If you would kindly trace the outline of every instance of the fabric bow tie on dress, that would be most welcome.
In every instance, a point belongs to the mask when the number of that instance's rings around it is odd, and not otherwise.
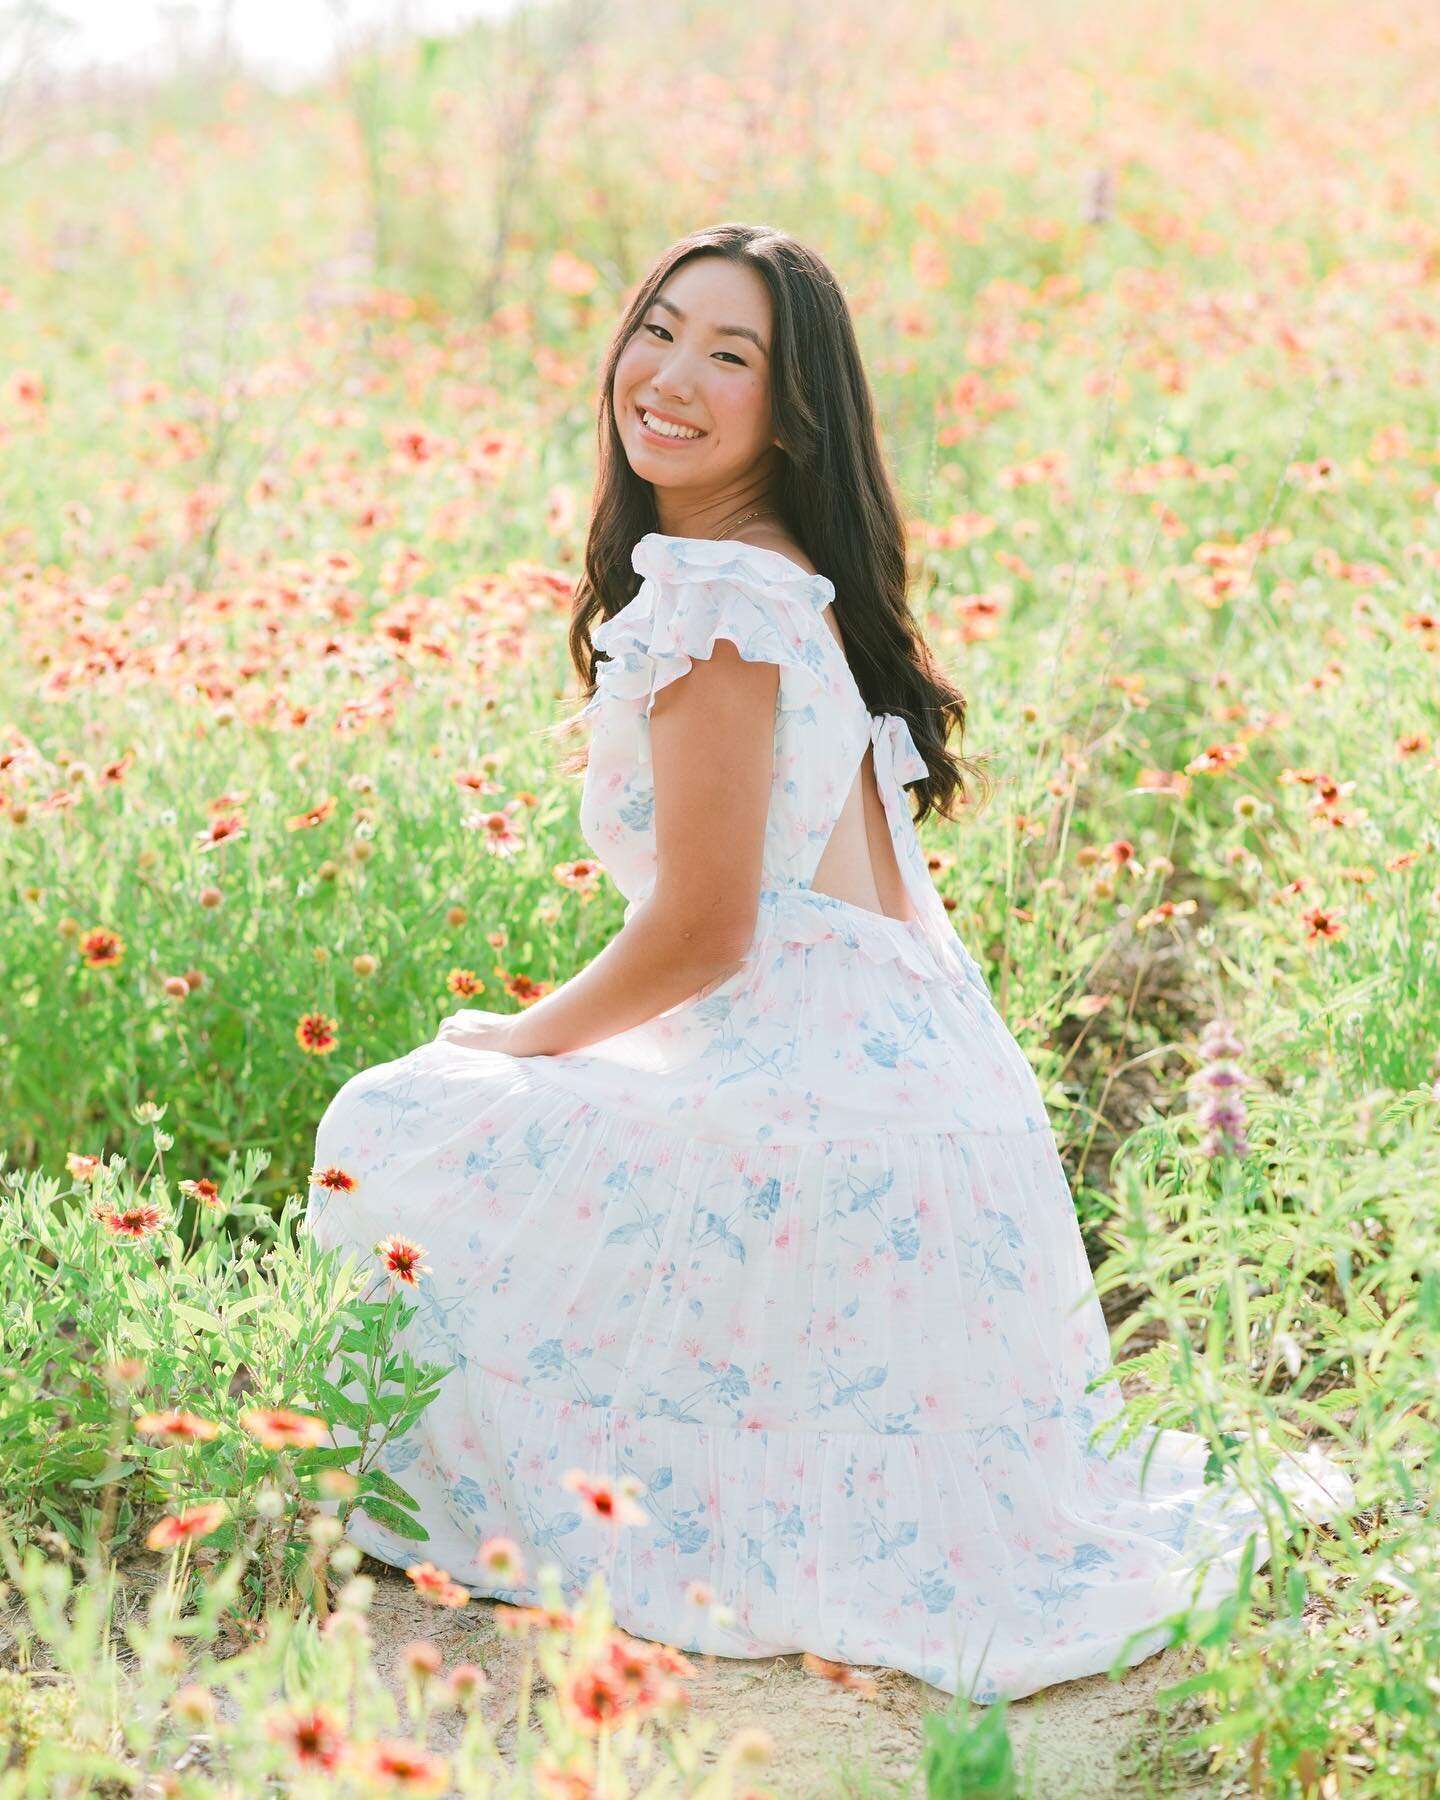
[[[872,717],[871,741],[877,783],[883,787],[888,779],[897,787],[928,775],[928,765],[918,751],[906,720],[901,715],[888,713]]]

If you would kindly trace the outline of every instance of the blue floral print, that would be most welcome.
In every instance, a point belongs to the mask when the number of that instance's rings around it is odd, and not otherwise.
[[[381,1461],[417,1498],[429,1538],[420,1546],[357,1514],[349,1527],[359,1546],[396,1567],[434,1560],[477,1593],[538,1605],[539,1589],[489,1587],[474,1552],[492,1534],[514,1537],[530,1570],[553,1561],[571,1599],[602,1569],[622,1628],[690,1651],[756,1658],[808,1649],[832,1660],[894,1667],[985,1704],[1147,1656],[1166,1642],[1165,1617],[1226,1591],[1257,1514],[1239,1491],[1205,1482],[1206,1443],[1174,1430],[1110,1455],[1102,1439],[1121,1402],[1112,1384],[1091,1390],[1111,1362],[1107,1331],[1038,1084],[932,883],[904,789],[927,772],[903,717],[869,714],[822,612],[836,597],[831,581],[759,546],[649,534],[633,550],[640,591],[593,633],[600,664],[581,810],[583,836],[634,911],[656,878],[649,724],[654,695],[725,640],[780,671],[758,927],[740,967],[662,1014],[578,1052],[519,1058],[436,1040],[346,1081],[319,1122],[315,1161],[358,1178],[351,1194],[311,1188],[308,1219],[317,1240],[367,1257],[377,1238],[403,1231],[428,1252],[406,1341],[413,1354],[451,1366],[438,1399]],[[813,890],[811,880],[867,745],[914,918],[900,921]],[[633,1476],[648,1522],[613,1534],[580,1513],[560,1477],[574,1466],[615,1481]],[[1313,1451],[1288,1471],[1297,1506],[1320,1518],[1354,1501],[1348,1477]],[[722,1626],[685,1596],[697,1580],[734,1613]]]

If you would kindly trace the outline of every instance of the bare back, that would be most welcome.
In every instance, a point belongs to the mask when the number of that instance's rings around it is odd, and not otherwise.
[[[875,777],[871,747],[867,743],[862,761],[811,881],[811,889],[896,919],[910,920],[918,916],[902,878]],[[843,644],[831,607],[821,614],[843,655]]]

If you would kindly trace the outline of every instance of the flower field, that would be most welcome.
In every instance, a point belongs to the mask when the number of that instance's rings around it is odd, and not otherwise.
[[[339,1267],[297,1231],[319,1114],[349,1074],[426,1041],[457,1007],[518,1010],[582,968],[618,930],[623,903],[578,832],[579,788],[549,727],[580,693],[565,641],[594,465],[594,374],[625,295],[665,243],[703,221],[769,220],[817,247],[847,289],[909,523],[913,610],[970,704],[966,751],[989,756],[997,795],[972,817],[922,828],[937,888],[1041,1081],[1113,1326],[1133,1431],[1178,1424],[1275,1505],[1270,1559],[1229,1606],[1182,1622],[1202,1793],[1411,1796],[1437,1793],[1440,1579],[1430,1501],[1440,1317],[1440,229],[1433,199],[1440,21],[1395,4],[985,9],[985,17],[903,0],[880,26],[866,7],[750,8],[675,13],[579,6],[350,59],[335,82],[289,97],[215,69],[0,114],[0,870],[0,1795],[310,1792],[773,1795],[763,1720],[723,1744],[685,1709],[689,1658],[617,1634],[599,1588],[576,1610],[467,1605],[458,1570],[410,1570],[423,1600],[490,1620],[452,1667],[422,1638],[387,1691],[368,1643],[374,1583],[340,1533],[350,1508],[420,1530],[373,1454],[429,1404],[438,1377],[392,1347],[422,1245],[402,1218],[367,1269]],[[914,1748],[912,1792],[1020,1794],[999,1707],[937,1716]],[[1316,1435],[1338,1448],[1363,1502],[1355,1518],[1287,1543],[1270,1465],[1237,1435],[1263,1426],[1274,1457]],[[598,1493],[574,1470],[575,1503],[620,1531],[643,1496]],[[865,1678],[821,1665],[813,1684],[865,1707]],[[512,1692],[496,1647],[526,1632],[536,1646]]]

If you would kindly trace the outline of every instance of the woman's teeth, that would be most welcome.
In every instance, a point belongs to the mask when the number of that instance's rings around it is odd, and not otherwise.
[[[691,439],[704,435],[699,429],[679,426],[658,418],[645,409],[641,409],[641,417],[647,428],[662,435],[682,439]]]

